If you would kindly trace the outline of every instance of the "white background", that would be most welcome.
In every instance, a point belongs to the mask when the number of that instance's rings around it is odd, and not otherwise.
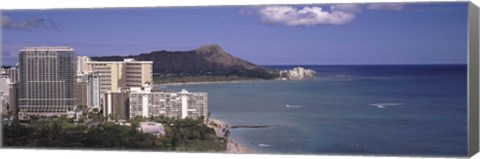
[[[213,0],[203,0],[199,1],[191,0],[177,0],[173,1],[151,0],[0,0],[0,10],[11,9],[40,9],[63,8],[93,8],[116,7],[141,7],[164,6],[200,6],[223,5],[238,5],[271,4],[330,3],[353,3],[380,2],[428,2],[424,0],[375,0],[286,0],[243,0],[235,1],[229,0],[225,1]],[[338,156],[316,155],[273,155],[229,154],[189,153],[173,153],[151,152],[129,151],[74,150],[18,149],[2,149],[0,151],[0,158],[8,159],[15,158],[47,158],[52,159],[56,158],[81,159],[88,159],[99,158],[108,159],[112,158],[117,159],[139,159],[154,158],[181,159],[185,158],[206,159],[226,158],[239,159],[265,158],[274,159],[292,159],[296,158],[309,159],[328,158],[326,159],[369,158],[391,158],[395,159],[404,158],[415,158],[413,157],[392,157],[370,156]],[[480,0],[471,0],[478,6],[480,6]],[[478,154],[472,158],[480,159],[480,155]],[[449,0],[435,0],[435,2],[447,1]]]

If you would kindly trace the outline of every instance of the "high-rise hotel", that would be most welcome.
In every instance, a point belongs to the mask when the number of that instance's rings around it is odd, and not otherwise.
[[[75,51],[73,48],[65,47],[28,47],[20,50],[19,57],[19,98],[18,103],[20,120],[28,120],[31,116],[44,117],[58,115],[66,115],[69,111],[73,111],[76,105],[75,85],[76,81],[76,66],[77,68]]]
[[[123,61],[89,61],[85,62],[86,66],[87,64],[86,71],[97,72],[100,78],[100,93],[106,93],[109,91],[116,91],[121,88],[126,89],[133,87],[142,87],[146,83],[152,83],[152,61],[138,61],[128,58]]]

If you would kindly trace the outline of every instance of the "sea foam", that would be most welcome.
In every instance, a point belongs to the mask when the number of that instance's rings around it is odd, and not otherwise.
[[[374,104],[370,104],[370,106],[376,107],[381,109],[386,107],[388,106],[392,106],[403,105],[403,103],[378,103]]]
[[[266,144],[258,144],[259,147],[270,147],[272,145]]]
[[[287,104],[286,107],[289,108],[300,108],[304,106],[300,105],[291,105]]]

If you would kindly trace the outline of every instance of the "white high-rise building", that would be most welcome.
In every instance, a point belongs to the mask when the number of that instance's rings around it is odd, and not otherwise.
[[[188,92],[187,90],[183,90],[179,92],[162,92],[164,91],[152,92],[151,90],[151,86],[147,86],[142,88],[137,87],[135,88],[130,88],[129,99],[129,110],[130,118],[137,116],[147,117],[154,116],[161,116],[181,118],[183,119],[188,118],[194,118],[207,117],[208,111],[208,106],[207,93],[203,92]]]

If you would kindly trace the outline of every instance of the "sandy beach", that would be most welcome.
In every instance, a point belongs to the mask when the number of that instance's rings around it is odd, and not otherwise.
[[[254,151],[239,143],[230,137],[228,139],[226,150],[225,152],[230,153],[250,153],[254,152]],[[207,124],[209,127],[214,129],[217,136],[219,137],[223,137],[225,132],[226,131],[221,131],[230,129],[229,125],[222,121],[217,119],[209,118]],[[196,82],[176,83],[170,83],[156,84],[154,85],[161,86],[177,86],[186,85],[207,84],[214,84],[229,83],[233,83],[248,82],[263,81],[261,80],[239,80],[235,81],[224,81],[204,82]]]
[[[231,153],[249,153],[254,152],[254,151],[240,144],[236,141],[230,137],[228,139],[226,151],[224,152]],[[208,126],[214,129],[218,137],[223,137],[225,131],[221,131],[223,130],[227,130],[229,129],[229,125],[217,119],[214,119],[210,118],[208,122]]]

